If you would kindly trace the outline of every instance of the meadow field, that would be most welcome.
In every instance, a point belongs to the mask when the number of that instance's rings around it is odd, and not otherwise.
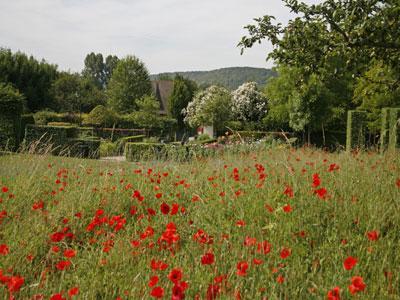
[[[355,153],[330,153],[307,148],[294,149],[282,148],[233,155],[229,154],[184,163],[153,161],[140,163],[112,162],[24,154],[0,156],[0,299],[199,299],[400,299],[400,158],[399,154]]]

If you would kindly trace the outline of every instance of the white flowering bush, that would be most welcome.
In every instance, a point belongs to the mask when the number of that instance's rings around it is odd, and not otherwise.
[[[193,99],[182,112],[185,116],[184,121],[192,127],[196,127],[202,125],[213,125],[216,129],[220,129],[226,121],[230,120],[231,116],[231,111],[232,101],[230,92],[225,88],[217,86],[211,86],[205,90],[197,93]]]
[[[257,122],[261,120],[266,114],[267,110],[267,99],[261,92],[257,90],[257,84],[254,82],[247,82],[238,87],[232,94],[232,109],[233,117],[237,120],[248,122],[251,121]]]

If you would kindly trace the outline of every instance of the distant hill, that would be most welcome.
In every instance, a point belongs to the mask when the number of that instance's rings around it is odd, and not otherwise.
[[[245,82],[254,81],[258,83],[258,85],[264,85],[269,77],[276,76],[276,73],[270,69],[247,67],[230,67],[215,70],[205,71],[172,72],[151,75],[151,80],[164,79],[168,78],[173,79],[176,73],[184,77],[195,81],[199,86],[204,87],[215,84],[220,85],[232,90],[236,88]]]

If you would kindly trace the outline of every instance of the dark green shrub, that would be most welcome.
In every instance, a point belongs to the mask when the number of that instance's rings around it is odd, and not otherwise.
[[[92,127],[79,127],[78,130],[78,137],[80,138],[97,137],[95,129]]]
[[[72,126],[72,124],[68,122],[50,122],[46,125],[51,126]]]
[[[124,152],[127,161],[136,161],[156,159],[165,159],[166,155],[166,151],[165,150],[166,144],[154,143],[126,143]]]
[[[20,123],[18,129],[18,141],[19,145],[23,140],[25,135],[25,129],[28,124],[32,124],[31,125],[35,124],[35,120],[34,119],[33,114],[25,114],[21,115]]]
[[[365,146],[366,138],[365,140],[367,121],[367,113],[364,111],[357,111],[351,110],[353,111],[348,111],[347,125],[346,138],[346,151],[350,151],[353,149],[363,149]]]
[[[55,112],[44,110],[45,111],[40,111],[35,113],[34,116],[36,126],[37,125],[46,125],[50,122],[61,122],[61,117]]]
[[[205,139],[197,139],[193,141],[189,142],[189,145],[204,145],[213,143],[217,142],[217,139],[213,138],[209,138]]]
[[[98,159],[100,156],[100,140],[98,139],[81,139],[77,138],[75,139],[68,139],[68,143],[64,148],[62,152],[59,153],[62,155],[71,156],[75,157],[84,158]]]
[[[99,158],[100,154],[100,139],[93,137],[79,137],[80,129],[75,126],[57,126],[35,125],[27,125],[25,132],[25,144],[31,152],[38,153],[50,153],[55,155],[70,156],[85,158]]]
[[[389,114],[389,108],[383,108],[381,111],[381,123],[380,142],[380,152],[382,153],[386,150],[387,150],[389,142],[389,119],[390,121]]]
[[[239,121],[230,121],[226,122],[227,131],[232,130],[236,131],[239,130],[243,130],[244,126],[243,122]]]
[[[83,120],[83,118],[81,114],[75,113],[61,113],[60,115],[59,113],[60,122],[64,122],[74,124],[81,124]]]
[[[88,114],[83,122],[84,125],[88,125],[100,127],[112,127],[118,124],[120,118],[117,113],[114,112],[102,105],[98,105]]]
[[[389,133],[388,150],[393,152],[396,148],[400,148],[400,108],[390,108],[389,111],[389,119],[388,123],[389,129]]]
[[[121,138],[117,140],[116,145],[117,150],[116,153],[117,154],[119,155],[124,153],[125,145],[126,143],[131,142],[137,143],[138,142],[143,142],[143,141],[146,137],[146,135],[137,135],[135,136],[130,136]]]
[[[3,148],[5,147],[10,150],[14,150],[18,147],[19,141],[19,129],[21,125],[21,120],[20,120],[23,107],[23,103],[24,99],[23,95],[17,90],[10,85],[0,83],[0,147]]]
[[[119,155],[118,147],[117,143],[113,143],[113,142],[107,140],[103,140],[100,144],[100,157],[112,156]]]
[[[26,146],[34,145],[34,147],[38,149],[42,149],[51,145],[52,150],[51,153],[56,154],[60,153],[67,144],[68,146],[68,140],[71,139],[76,138],[78,133],[78,128],[74,126],[57,126],[35,125],[27,125],[25,132],[25,142]]]

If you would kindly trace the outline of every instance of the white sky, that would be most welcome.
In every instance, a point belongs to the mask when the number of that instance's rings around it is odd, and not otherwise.
[[[81,71],[86,53],[99,52],[104,55],[113,54],[122,57],[128,54],[135,55],[144,61],[151,73],[174,71],[209,70],[223,67],[240,66],[271,67],[271,62],[264,61],[270,45],[257,45],[240,56],[240,50],[236,46],[246,31],[242,28],[254,18],[267,14],[276,16],[279,22],[286,23],[290,16],[290,12],[280,0],[0,0],[0,47],[10,48],[14,51],[20,50],[39,59],[43,58],[49,62],[57,64],[61,70]],[[308,0],[307,3],[316,3],[320,0]]]

